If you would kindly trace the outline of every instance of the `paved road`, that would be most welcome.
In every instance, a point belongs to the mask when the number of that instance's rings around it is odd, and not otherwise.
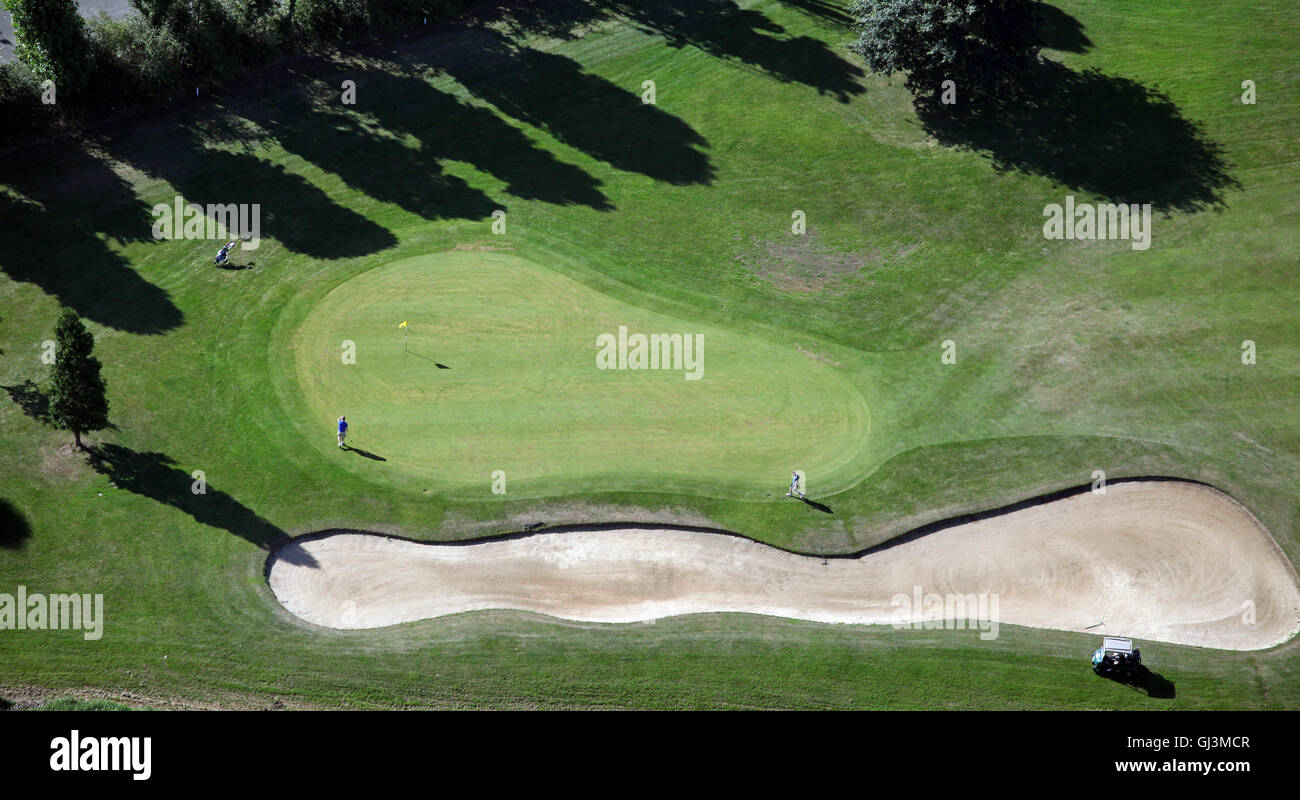
[[[121,18],[135,12],[126,0],[77,0],[83,16],[95,16],[102,11],[115,18]],[[7,10],[0,8],[0,62],[6,62],[14,59],[14,39],[11,16]]]

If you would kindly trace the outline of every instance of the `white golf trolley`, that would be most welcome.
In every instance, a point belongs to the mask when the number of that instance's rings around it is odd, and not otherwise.
[[[1141,665],[1140,648],[1135,645],[1131,639],[1115,637],[1104,637],[1103,646],[1095,651],[1092,657],[1092,668],[1096,674],[1106,676],[1120,676],[1132,674],[1138,670]]]

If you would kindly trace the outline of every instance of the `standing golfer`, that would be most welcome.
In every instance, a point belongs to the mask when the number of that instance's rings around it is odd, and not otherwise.
[[[345,416],[339,416],[337,423],[337,437],[339,449],[345,447],[344,441],[348,429],[348,425]]]
[[[786,497],[797,496],[801,499],[804,499],[804,494],[800,485],[800,477],[798,471],[792,471],[792,478],[789,491],[787,493]]]

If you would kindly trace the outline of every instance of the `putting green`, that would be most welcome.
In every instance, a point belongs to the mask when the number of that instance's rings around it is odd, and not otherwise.
[[[512,255],[482,252],[447,252],[396,261],[341,283],[310,311],[296,333],[294,359],[303,402],[311,441],[357,471],[427,489],[492,496],[493,472],[504,472],[507,496],[662,488],[701,494],[770,492],[784,488],[793,468],[805,470],[811,496],[840,490],[863,477],[870,411],[850,368],[813,357],[793,342],[782,344],[648,311],[606,296],[564,275]],[[625,326],[632,351],[636,333],[698,335],[696,379],[664,358],[666,369],[601,369],[598,364],[600,334],[618,335]],[[339,451],[334,442],[335,419],[345,413],[351,426],[348,441],[358,452]],[[344,363],[349,341],[355,345],[355,363]]]

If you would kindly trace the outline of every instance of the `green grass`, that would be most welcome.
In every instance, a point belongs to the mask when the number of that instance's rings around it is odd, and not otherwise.
[[[285,393],[304,439],[317,444],[323,456],[348,459],[357,475],[419,491],[432,487],[478,499],[490,493],[492,473],[502,470],[511,496],[534,497],[569,492],[575,485],[600,490],[673,488],[705,494],[760,497],[787,479],[790,464],[805,468],[825,494],[857,484],[865,472],[864,447],[872,428],[865,401],[843,369],[767,341],[645,311],[611,299],[544,267],[501,253],[448,253],[397,261],[348,280],[325,295],[278,353],[294,353],[295,363],[275,370],[298,379]],[[627,335],[675,334],[685,354],[656,354],[639,369],[599,369],[598,336],[617,337],[620,327]],[[331,452],[336,409],[348,412],[351,444],[369,458]]]
[[[671,520],[724,527],[794,550],[854,551],[931,521],[1110,476],[1160,474],[1206,481],[1232,494],[1261,518],[1294,563],[1300,556],[1300,337],[1297,328],[1297,10],[1241,0],[1204,8],[1180,3],[1061,2],[1090,44],[1047,53],[1078,73],[1095,67],[1103,77],[1074,88],[1107,97],[1080,110],[1063,101],[1005,131],[928,131],[899,79],[856,73],[845,28],[781,2],[703,3],[680,19],[656,1],[623,8],[638,24],[598,24],[577,39],[521,38],[498,29],[442,32],[370,53],[292,62],[239,90],[7,155],[1,166],[0,385],[45,377],[40,354],[62,303],[86,317],[105,365],[115,429],[91,437],[107,445],[96,465],[58,450],[66,439],[0,397],[0,495],[14,509],[0,556],[0,590],[104,592],[107,628],[98,643],[71,632],[0,632],[0,685],[81,688],[263,708],[273,696],[299,706],[1291,708],[1300,696],[1295,642],[1263,653],[1223,653],[1144,642],[1144,658],[1178,688],[1165,700],[1093,678],[1086,665],[1096,637],[1003,627],[999,640],[711,614],[633,626],[582,626],[511,612],[473,614],[362,633],[306,628],[277,607],[261,575],[267,547],[287,536],[338,526],[449,540],[509,530],[530,521]],[[592,364],[594,336],[613,323],[706,333],[706,393],[732,417],[683,416],[661,430],[633,424],[619,452],[605,446],[612,416],[660,404],[698,411],[680,374],[584,371],[506,348],[492,365],[474,342],[446,343],[450,369],[424,379],[460,383],[454,424],[420,414],[430,383],[402,402],[359,387],[417,379],[394,362],[401,318],[412,321],[412,346],[442,348],[443,329],[418,292],[356,293],[399,267],[463,258],[490,264],[482,246],[510,247],[510,287],[495,302],[553,338],[526,345],[557,354],[568,330]],[[247,271],[213,270],[214,243],[152,240],[150,208],[182,194],[195,203],[261,203],[264,238]],[[1044,241],[1041,208],[1071,193],[1086,201],[1148,193],[1159,203],[1152,249],[1134,253],[1125,243]],[[605,408],[601,437],[535,436],[547,410],[575,431],[582,405],[539,407],[520,390],[499,397],[500,422],[480,400],[512,382],[573,398],[605,378],[635,405]],[[818,427],[767,439],[725,422],[842,408],[851,397],[872,430],[828,451],[842,418],[821,414]],[[469,290],[453,311],[462,328],[482,330],[483,277],[463,271],[413,276],[425,291]],[[834,514],[781,500],[790,467],[782,447],[810,460],[809,486]],[[347,412],[357,446],[389,459],[380,463],[333,447],[332,420]],[[359,342],[357,364],[303,375],[304,363],[336,357],[343,338]],[[1231,183],[1195,166],[1216,146]],[[1128,81],[1160,90],[1169,104],[1138,102]],[[367,323],[340,322],[344,302],[366,303]],[[486,492],[495,468],[511,476],[506,496]],[[357,106],[336,102],[343,79],[358,82]],[[1258,105],[1238,102],[1243,79],[1259,83]],[[792,210],[807,212],[808,236],[790,235]],[[491,234],[494,209],[508,211],[508,235]],[[1258,364],[1240,363],[1242,340],[1258,343]],[[641,104],[642,81],[655,80],[658,105]],[[957,343],[957,364],[940,363],[941,342]],[[1171,169],[1154,185],[1143,164]],[[581,312],[556,315],[567,295]],[[190,492],[199,469],[209,489]]]
[[[33,710],[40,711],[124,711],[137,710],[128,705],[104,700],[82,700],[74,698],[59,698],[42,704]]]

